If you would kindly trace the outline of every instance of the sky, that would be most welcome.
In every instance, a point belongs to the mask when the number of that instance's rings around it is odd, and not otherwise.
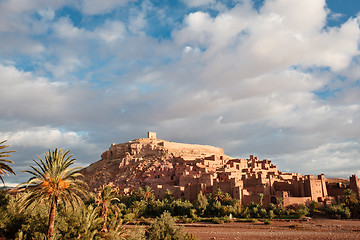
[[[76,159],[76,166],[84,167],[100,159],[100,155],[110,147],[111,143],[120,143],[146,136],[148,131],[155,131],[160,139],[186,143],[206,144],[224,148],[225,154],[239,158],[247,158],[251,153],[262,159],[270,159],[282,172],[297,172],[303,174],[324,174],[329,177],[347,177],[353,174],[360,176],[360,2],[356,0],[226,0],[56,0],[0,0],[0,140],[8,140],[9,150],[16,150],[11,158],[15,163],[10,165],[18,175],[3,177],[9,185],[27,180],[30,176],[23,172],[49,149],[58,148],[69,149]]]

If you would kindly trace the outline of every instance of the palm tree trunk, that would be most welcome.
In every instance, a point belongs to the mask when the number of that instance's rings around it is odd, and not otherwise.
[[[49,240],[51,240],[53,239],[54,231],[54,227],[56,211],[57,207],[58,199],[55,195],[55,198],[52,203],[51,205],[50,212],[49,220],[48,231],[47,236]]]
[[[105,232],[106,233],[108,232],[107,225],[107,221],[108,209],[105,203],[104,202],[102,209],[102,216],[104,220],[103,225],[101,232]]]

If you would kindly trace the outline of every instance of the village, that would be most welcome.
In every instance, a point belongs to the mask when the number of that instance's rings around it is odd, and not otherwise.
[[[147,138],[142,138],[119,144],[112,144],[109,149],[101,155],[101,160],[84,169],[83,173],[91,189],[99,188],[104,184],[110,184],[119,189],[121,194],[126,194],[140,187],[148,186],[152,188],[156,197],[160,199],[164,198],[166,191],[170,190],[175,197],[195,202],[197,195],[201,192],[205,194],[213,193],[219,189],[230,194],[232,198],[238,199],[244,206],[252,202],[266,204],[272,203],[287,206],[294,204],[305,204],[311,201],[327,204],[332,204],[338,202],[346,189],[351,189],[359,198],[360,188],[359,179],[354,175],[346,179],[328,179],[322,174],[315,176],[281,172],[269,159],[260,160],[251,154],[249,159],[235,159],[225,155],[223,149],[211,146],[190,144],[176,143],[158,139],[155,132],[148,132]]]

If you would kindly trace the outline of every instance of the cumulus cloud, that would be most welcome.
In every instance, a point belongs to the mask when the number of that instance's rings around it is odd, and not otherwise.
[[[79,147],[79,145],[85,145],[85,140],[75,132],[62,132],[58,129],[51,128],[45,127],[36,127],[38,128],[33,128],[25,130],[21,130],[16,132],[2,132],[1,135],[10,142],[14,145],[21,147],[44,147],[44,148],[52,146],[61,146],[65,145],[70,146]]]
[[[132,0],[106,0],[102,1],[94,0],[83,0],[81,3],[81,9],[85,14],[94,15],[107,13],[112,11],[118,7],[120,7]]]
[[[184,3],[191,7],[196,7],[203,6],[216,3],[216,0],[183,0]]]
[[[61,82],[49,82],[46,78],[37,77],[30,73],[17,70],[14,66],[5,66],[0,64],[0,80],[2,86],[0,90],[0,101],[7,104],[2,104],[0,108],[3,118],[10,118],[15,117],[19,118],[31,116],[32,119],[45,118],[58,115],[60,112],[64,111],[64,107],[66,104],[66,99],[62,93],[61,89],[67,83]]]
[[[23,16],[12,23],[10,15],[0,15],[0,39],[2,56],[0,67],[0,101],[8,103],[0,106],[3,116],[0,122],[3,127],[1,134],[21,150],[16,159],[23,164],[27,153],[31,155],[40,154],[53,145],[64,145],[79,153],[82,165],[96,160],[111,142],[121,142],[144,136],[147,130],[157,131],[160,138],[182,142],[209,144],[224,148],[227,154],[236,157],[245,157],[249,154],[257,154],[265,158],[271,158],[281,169],[304,173],[314,164],[327,163],[326,172],[335,175],[335,169],[342,177],[353,172],[345,164],[358,155],[360,110],[359,101],[359,18],[350,18],[339,26],[331,27],[326,25],[329,14],[325,0],[279,0],[265,1],[262,7],[255,9],[251,1],[238,1],[233,7],[214,8],[222,1],[182,1],[192,8],[185,11],[177,9],[182,15],[172,16],[168,8],[145,1],[133,4],[129,1],[82,1],[75,6],[82,18],[76,22],[73,15],[61,14],[61,7],[68,3],[46,4],[38,0],[16,9],[10,6],[13,1],[0,5],[13,14]],[[31,65],[30,69],[19,61],[25,54]],[[126,8],[127,14],[119,14],[121,8]],[[167,33],[160,36],[155,35],[162,30]],[[35,37],[29,31],[37,32]],[[100,17],[101,21],[94,23]]]

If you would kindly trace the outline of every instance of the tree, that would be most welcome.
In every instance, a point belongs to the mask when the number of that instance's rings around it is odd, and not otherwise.
[[[205,211],[209,204],[207,199],[205,195],[200,191],[197,197],[197,201],[195,202],[195,206],[199,214],[203,216],[205,212]]]
[[[263,205],[264,194],[262,193],[258,193],[259,201],[260,205]]]
[[[152,223],[146,233],[146,238],[150,240],[176,240],[185,239],[185,235],[182,228],[176,227],[176,223],[175,218],[173,218],[169,212],[165,211],[160,217],[156,218],[154,222]]]
[[[101,231],[106,233],[108,232],[107,225],[107,220],[109,212],[109,208],[111,210],[119,211],[120,210],[110,204],[114,201],[116,201],[120,202],[120,201],[116,196],[116,191],[111,188],[112,187],[108,185],[104,185],[101,190],[99,195],[97,195],[96,200],[96,204],[101,207],[101,216],[103,219],[103,226]]]
[[[165,197],[164,198],[170,202],[174,200],[174,196],[171,190],[170,189],[166,189],[165,192]]]
[[[144,195],[144,199],[142,200],[144,200],[148,203],[155,200],[155,197],[152,189],[150,188],[152,187],[146,186],[145,186],[143,190],[145,191],[143,191]]]
[[[13,161],[7,159],[5,159],[11,156],[11,154],[8,154],[16,151],[1,151],[3,149],[10,146],[11,145],[2,145],[8,140],[5,140],[1,142],[0,143],[0,178],[4,185],[5,187],[5,183],[2,177],[2,175],[9,175],[8,172],[13,174],[16,175],[12,168],[10,166],[9,167],[7,163],[13,163]]]
[[[359,202],[358,197],[357,199],[356,193],[353,192],[352,189],[346,189],[344,192],[344,196],[343,201],[345,204],[350,210],[352,214],[352,217],[355,217],[356,211],[356,206]]]
[[[219,188],[218,188],[213,195],[213,200],[218,201],[220,201],[221,202],[224,196],[224,192]]]
[[[22,210],[27,208],[33,204],[44,202],[50,205],[48,228],[47,235],[49,240],[53,239],[54,231],[54,226],[57,208],[59,203],[62,202],[65,207],[69,204],[74,211],[76,205],[83,204],[83,202],[79,195],[86,195],[86,191],[87,185],[79,178],[84,176],[80,172],[80,168],[69,168],[75,161],[72,154],[68,156],[69,150],[64,152],[60,149],[57,148],[44,154],[44,161],[38,155],[39,162],[33,160],[38,167],[30,166],[31,170],[22,171],[34,175],[26,182],[21,184],[18,188],[25,188],[29,190],[29,193],[24,196],[22,200]]]

